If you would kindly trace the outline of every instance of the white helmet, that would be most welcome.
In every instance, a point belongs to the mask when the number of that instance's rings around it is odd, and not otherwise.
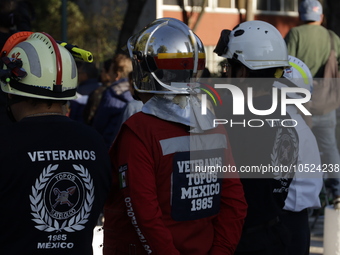
[[[223,30],[217,46],[214,52],[220,56],[229,59],[233,59],[237,60],[247,67],[252,70],[256,70],[279,67],[285,67],[289,66],[288,61],[288,56],[286,44],[280,32],[272,25],[266,22],[257,20],[244,22],[235,27],[232,31],[227,30]]]
[[[127,46],[133,65],[133,80],[135,89],[139,92],[145,93],[168,94],[189,94],[188,86],[191,78],[199,77],[205,66],[205,54],[204,47],[200,39],[191,31],[189,27],[179,20],[172,18],[161,18],[152,22],[141,31],[128,40]]]
[[[1,77],[1,88],[3,92],[27,97],[58,100],[68,100],[76,98],[77,76],[77,70],[74,59],[67,49],[61,46],[48,34],[37,32],[30,35],[26,40],[14,45],[7,55],[0,58],[4,64]],[[3,74],[7,71],[7,75]]]
[[[281,79],[279,80],[283,82],[281,82],[275,81],[273,86],[279,88],[279,89],[283,87],[291,87],[293,86],[306,89],[310,91],[312,94],[313,88],[313,78],[311,73],[309,69],[305,63],[301,60],[295,57],[289,55],[288,59],[290,66],[291,67],[284,69],[283,79],[287,79],[288,83]],[[303,98],[300,94],[296,93],[287,93],[287,95],[291,98]]]

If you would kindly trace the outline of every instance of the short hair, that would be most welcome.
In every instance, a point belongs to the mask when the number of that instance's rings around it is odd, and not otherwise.
[[[123,54],[117,54],[113,57],[112,61],[112,65],[113,65],[112,69],[114,73],[120,73],[122,78],[128,78],[130,72],[132,72],[132,62],[130,58],[127,55]]]
[[[66,105],[68,101],[69,100],[62,100],[64,99],[58,100],[42,98],[37,98],[26,96],[14,95],[13,93],[13,97],[16,102],[18,102],[25,101],[29,103],[33,106],[36,106],[40,104],[46,104],[48,107],[49,108],[51,107],[53,103],[58,103],[62,105]]]
[[[111,64],[112,64],[112,58],[108,59],[103,62],[103,68],[107,74],[109,72]]]
[[[95,64],[92,62],[93,63],[85,62],[80,62],[78,67],[78,65],[77,64],[78,70],[78,71],[80,70],[86,73],[89,79],[90,78],[97,78],[99,77],[99,73],[97,68]]]
[[[244,66],[248,71],[249,76],[246,78],[273,78],[271,79],[263,79],[261,80],[263,81],[252,88],[256,91],[261,91],[259,90],[270,91],[272,88],[273,80],[271,80],[275,78],[275,72],[276,74],[278,68],[282,68],[282,71],[284,67],[274,67],[263,69],[256,70],[252,70],[247,67],[239,61],[234,59],[228,59],[228,61],[232,66],[232,77],[236,77],[237,68],[238,69],[242,67],[240,66]]]

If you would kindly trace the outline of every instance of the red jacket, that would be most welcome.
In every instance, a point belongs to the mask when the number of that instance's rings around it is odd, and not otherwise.
[[[140,112],[129,118],[123,126],[116,140],[110,150],[110,155],[113,166],[113,189],[105,206],[104,239],[104,255],[119,254],[183,254],[187,255],[228,254],[233,254],[240,237],[247,207],[244,197],[242,185],[236,174],[230,174],[229,178],[217,178],[217,173],[189,172],[200,167],[212,164],[234,165],[225,130],[221,127],[203,134],[190,134],[184,125],[166,121]]]

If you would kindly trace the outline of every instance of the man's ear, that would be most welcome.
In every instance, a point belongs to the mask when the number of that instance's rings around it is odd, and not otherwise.
[[[320,17],[320,24],[322,24],[324,20],[324,14],[321,14]]]

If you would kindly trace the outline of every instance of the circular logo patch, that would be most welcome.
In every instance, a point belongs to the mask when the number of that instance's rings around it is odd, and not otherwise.
[[[59,232],[63,230],[67,232],[72,232],[82,230],[89,217],[92,207],[94,199],[94,190],[93,181],[88,170],[81,165],[73,165],[73,167],[76,171],[77,174],[67,172],[55,173],[54,171],[58,169],[58,165],[50,165],[44,169],[36,180],[35,184],[32,188],[32,193],[29,197],[31,202],[31,209],[34,223],[37,223],[36,228],[42,231],[50,232],[55,231]]]
[[[84,201],[84,196],[85,192],[83,183],[79,177],[72,173],[66,172],[62,172],[64,173],[59,173],[52,177],[46,186],[44,202],[46,207],[46,209],[50,216],[55,219],[66,219],[78,213],[81,208]]]

